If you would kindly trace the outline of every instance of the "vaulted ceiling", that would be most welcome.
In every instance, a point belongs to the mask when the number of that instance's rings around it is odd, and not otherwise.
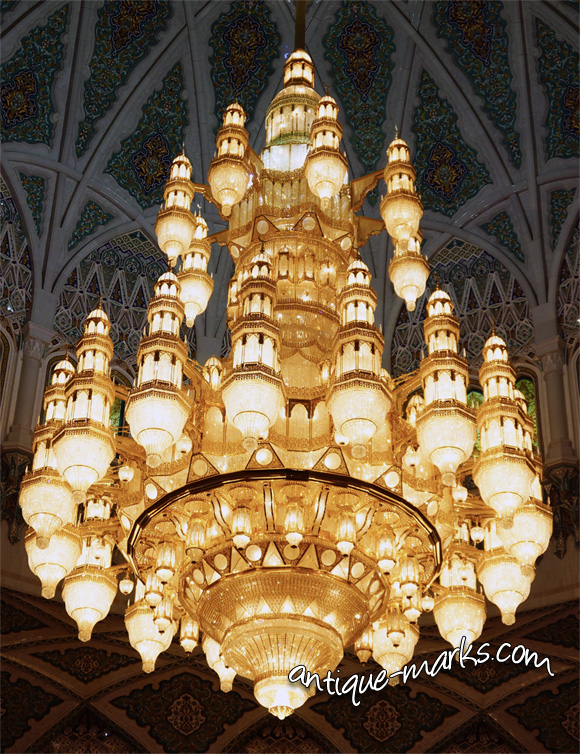
[[[151,287],[164,262],[155,245],[153,227],[170,161],[183,142],[194,166],[195,179],[203,182],[213,153],[219,116],[229,102],[238,98],[249,114],[250,143],[258,152],[263,145],[265,108],[281,85],[283,59],[293,50],[295,6],[293,2],[201,2],[22,2],[2,1],[2,118],[4,215],[12,226],[0,260],[8,282],[1,301],[16,332],[28,316],[37,322],[54,322],[55,346],[76,340],[83,317],[100,294],[113,319],[117,358],[130,374]],[[574,325],[574,284],[558,296],[566,251],[574,273],[574,227],[577,221],[578,94],[577,3],[558,0],[532,2],[336,2],[309,2],[306,21],[306,45],[316,64],[318,91],[327,86],[340,105],[351,177],[384,167],[386,145],[397,127],[411,145],[426,213],[422,225],[426,250],[437,274],[451,291],[463,320],[468,354],[478,359],[482,339],[476,335],[490,326],[491,313],[512,349],[529,355],[533,336],[529,310],[548,301],[564,325]],[[362,251],[373,272],[387,344],[386,365],[398,373],[416,363],[422,307],[408,319],[388,280],[386,233],[370,241]],[[225,346],[225,295],[233,266],[226,249],[215,245],[210,266],[217,283],[207,313],[196,322],[196,338],[218,353]],[[197,198],[213,232],[224,226],[216,211]],[[377,190],[365,202],[364,213],[378,216]]]

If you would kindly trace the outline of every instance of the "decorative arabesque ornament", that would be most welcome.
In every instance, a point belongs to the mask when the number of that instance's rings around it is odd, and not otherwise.
[[[36,429],[34,461],[22,487],[21,504],[30,528],[25,542],[30,564],[48,598],[64,577],[63,600],[84,641],[107,613],[118,589],[130,598],[125,617],[129,637],[148,673],[176,635],[188,654],[200,643],[225,692],[238,674],[253,681],[256,699],[281,719],[303,704],[313,691],[287,681],[288,672],[298,664],[319,675],[334,670],[351,644],[363,663],[372,656],[391,674],[411,660],[418,639],[420,613],[432,609],[442,636],[454,646],[478,639],[485,620],[485,595],[498,606],[507,624],[528,594],[537,557],[546,549],[551,530],[551,511],[540,502],[540,462],[533,454],[532,427],[502,340],[493,334],[486,343],[480,377],[486,398],[477,415],[467,406],[468,364],[459,354],[459,325],[449,296],[439,289],[429,297],[424,329],[428,352],[416,374],[394,383],[382,365],[384,341],[373,320],[377,302],[369,271],[358,252],[366,227],[355,212],[380,175],[349,184],[336,102],[314,91],[314,68],[308,54],[299,49],[285,62],[284,85],[267,110],[265,148],[259,156],[249,146],[243,109],[236,103],[226,109],[207,185],[191,183],[191,162],[182,154],[174,160],[155,230],[171,268],[158,279],[148,310],[148,327],[138,350],[138,378],[127,399],[126,414],[132,437],[114,437],[107,424],[116,389],[108,376],[112,349],[109,319],[100,306],[88,316],[77,350],[78,366],[61,361],[45,394],[43,423]],[[389,270],[396,291],[411,310],[424,291],[429,266],[420,252],[422,207],[407,144],[398,136],[389,147],[381,214],[396,249]],[[189,328],[206,307],[214,285],[207,268],[213,241],[227,243],[236,268],[228,290],[227,319],[233,347],[226,358],[211,357],[202,368],[190,359],[180,333],[184,317]],[[189,208],[196,192],[215,204],[229,224],[227,232],[209,236],[206,222]],[[470,494],[460,481],[470,474],[479,486],[479,494]],[[481,436],[481,454],[473,456],[477,428]]]

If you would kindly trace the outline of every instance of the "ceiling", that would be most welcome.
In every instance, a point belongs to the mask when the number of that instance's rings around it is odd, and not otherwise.
[[[215,147],[215,133],[223,108],[236,97],[247,110],[251,146],[258,151],[263,147],[265,110],[281,83],[284,58],[294,49],[294,2],[189,2],[148,0],[136,6],[126,2],[48,2],[3,1],[2,5],[4,210],[13,230],[1,263],[12,284],[4,290],[4,302],[16,334],[27,317],[38,323],[54,322],[54,347],[76,342],[83,318],[100,294],[111,315],[118,365],[130,376],[152,284],[163,265],[152,231],[168,166],[183,142],[193,163],[195,180],[204,181]],[[562,325],[574,326],[573,290],[558,294],[566,251],[574,265],[578,162],[577,3],[564,1],[510,2],[425,2],[418,0],[343,3],[329,0],[308,3],[305,44],[316,65],[318,91],[327,85],[340,106],[351,177],[384,167],[386,146],[397,127],[411,145],[425,209],[422,227],[432,267],[452,295],[462,319],[468,356],[480,359],[481,334],[490,328],[492,313],[513,354],[533,357],[532,309],[547,303]],[[417,364],[422,307],[408,318],[388,281],[386,233],[363,248],[379,298],[377,316],[386,336],[385,365],[397,374]],[[210,266],[217,283],[206,314],[198,319],[190,341],[202,360],[226,348],[225,303],[227,282],[234,268],[226,249],[214,244]],[[215,209],[197,197],[213,232],[224,226]],[[362,208],[366,214],[379,216],[376,190]],[[491,272],[504,283],[485,287]]]

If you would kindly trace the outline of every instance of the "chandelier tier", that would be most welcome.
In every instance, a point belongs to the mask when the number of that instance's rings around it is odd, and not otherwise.
[[[411,660],[419,635],[419,616],[430,609],[443,637],[454,646],[479,638],[487,614],[481,587],[508,624],[528,594],[537,557],[546,549],[551,531],[551,511],[541,502],[540,461],[533,451],[533,429],[502,340],[494,333],[485,345],[480,376],[485,400],[477,412],[468,406],[469,364],[460,354],[460,329],[449,294],[437,289],[426,303],[425,338],[428,352],[417,372],[394,381],[382,365],[384,338],[374,323],[377,303],[370,272],[358,252],[371,234],[387,228],[395,247],[388,274],[410,312],[424,293],[429,267],[420,250],[422,208],[408,146],[399,136],[389,145],[386,170],[349,182],[336,101],[314,91],[314,67],[308,54],[298,49],[285,61],[284,85],[267,110],[265,147],[259,156],[250,148],[243,109],[236,102],[226,109],[206,184],[193,183],[191,162],[182,154],[173,161],[155,231],[171,268],[158,279],[148,310],[148,328],[139,345],[137,380],[127,399],[126,414],[131,436],[114,436],[108,425],[114,390],[108,371],[112,352],[109,319],[100,304],[88,317],[77,350],[78,366],[60,361],[45,395],[43,423],[36,429],[33,466],[22,484],[21,505],[30,529],[25,542],[30,564],[49,598],[64,577],[63,598],[84,642],[112,605],[118,574],[120,593],[131,596],[124,617],[131,645],[141,654],[144,672],[154,671],[156,659],[178,637],[186,653],[200,644],[224,691],[230,691],[236,674],[253,682],[256,699],[281,719],[306,702],[312,690],[288,681],[288,672],[298,664],[319,675],[335,670],[350,645],[363,663],[372,656],[391,674]],[[190,359],[181,332],[206,308],[214,283],[207,271],[212,241],[227,245],[236,268],[228,289],[227,320],[233,346],[227,358],[210,358],[202,367]],[[203,218],[189,209],[196,192],[215,204],[229,228],[211,236]],[[387,192],[380,205],[383,222],[358,215],[365,196],[384,177]]]

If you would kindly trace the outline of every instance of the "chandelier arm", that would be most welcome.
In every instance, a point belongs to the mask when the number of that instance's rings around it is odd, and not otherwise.
[[[264,484],[263,491],[264,509],[268,532],[275,532],[274,504],[272,489],[269,484]]]
[[[323,487],[317,499],[315,506],[315,517],[312,526],[312,530],[313,534],[317,535],[324,519],[326,511],[327,500],[329,493],[329,487]]]
[[[355,179],[350,183],[352,196],[351,203],[352,211],[355,212],[361,209],[366,195],[378,185],[379,180],[383,177],[384,169],[381,169]]]
[[[381,220],[358,215],[354,216],[355,224],[355,246],[358,250],[367,243],[371,235],[377,235],[383,232],[385,228],[384,222]]]
[[[223,531],[231,533],[231,527],[227,523],[223,514],[222,506],[222,502],[218,496],[219,495],[215,494],[209,495],[211,504],[214,510],[214,514],[219,525]]]

